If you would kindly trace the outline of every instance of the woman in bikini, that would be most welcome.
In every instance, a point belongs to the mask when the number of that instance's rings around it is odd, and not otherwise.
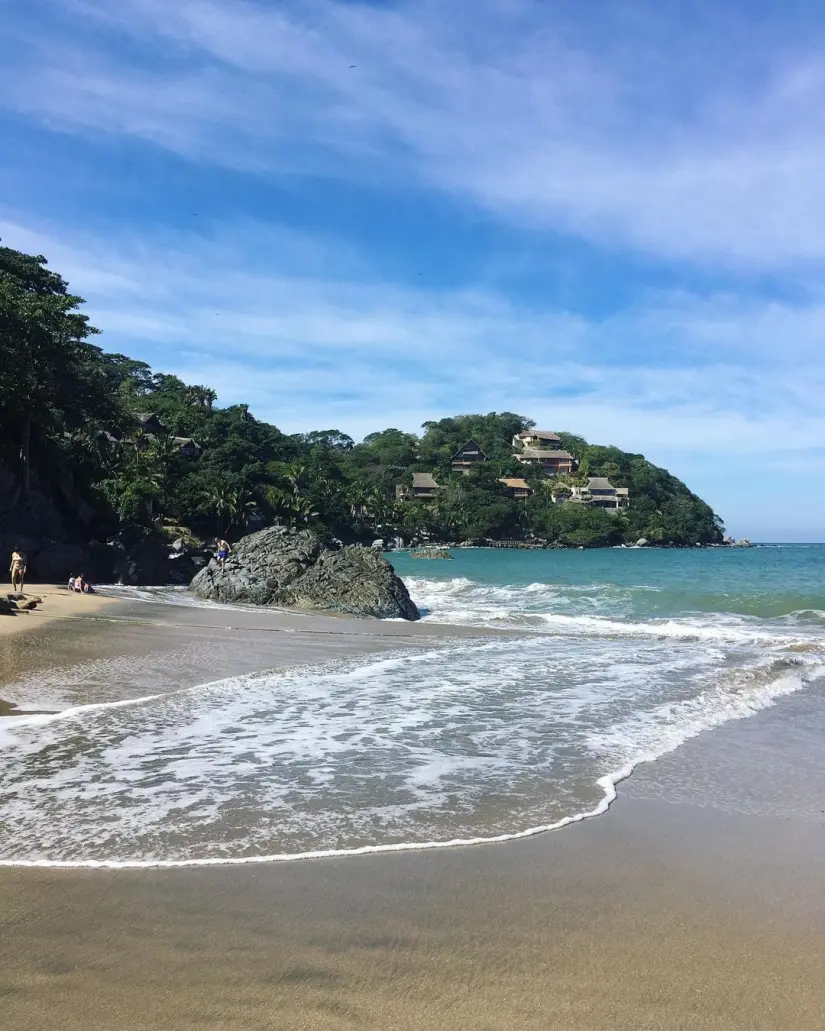
[[[19,590],[22,595],[24,589],[24,584],[27,562],[25,553],[16,547],[12,554],[10,568],[12,591],[17,592],[19,583]]]

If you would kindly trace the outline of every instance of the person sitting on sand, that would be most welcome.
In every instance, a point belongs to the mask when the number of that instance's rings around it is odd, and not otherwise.
[[[94,594],[95,592],[82,573],[75,576],[73,591],[80,593]]]
[[[10,568],[12,591],[17,592],[19,583],[19,590],[22,595],[23,592],[27,561],[25,553],[20,550],[20,548],[15,548],[12,554]]]
[[[67,588],[70,591],[74,591],[76,582],[77,574],[72,573],[69,578]]]
[[[219,538],[215,540],[218,551],[217,558],[222,571],[225,567],[226,561],[231,550],[231,547],[228,542]]]

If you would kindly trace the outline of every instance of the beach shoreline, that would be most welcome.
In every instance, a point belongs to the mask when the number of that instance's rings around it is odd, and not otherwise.
[[[31,610],[22,610],[15,613],[0,615],[0,635],[4,636],[19,633],[42,625],[47,622],[99,613],[105,609],[117,604],[116,600],[97,593],[91,595],[68,591],[67,587],[49,583],[29,583],[22,597],[26,599],[40,599],[37,607]],[[5,593],[12,597],[13,593],[10,588]]]
[[[789,822],[778,842],[774,821],[667,803],[626,801],[600,820],[509,845],[255,867],[173,871],[0,871],[0,903],[8,921],[0,982],[8,1027],[22,1031],[48,1025],[66,1031],[124,1029],[242,1028],[497,1029],[648,1029],[812,1031],[820,1028],[825,995],[820,977],[825,931],[815,860],[825,840],[821,826]]]
[[[98,616],[105,611],[114,612],[118,604],[117,600],[97,594],[93,595],[74,593],[61,586],[48,583],[38,584],[28,584],[22,598],[40,600],[34,609],[0,614],[0,662],[7,675],[20,667],[19,648],[20,640],[47,626],[54,626],[76,620],[80,622]],[[49,710],[31,709],[6,696],[0,683],[0,718],[36,715]]]
[[[167,870],[0,869],[0,906],[6,915],[0,981],[6,1027],[22,1031],[48,1026],[60,1031],[189,1028],[426,1029],[565,1029],[589,1031],[644,1029],[814,1031],[822,1026],[825,992],[818,974],[825,949],[825,924],[817,858],[825,845],[825,825],[812,817],[716,809],[710,792],[672,802],[668,777],[682,782],[694,752],[743,790],[754,774],[734,748],[736,723],[689,742],[673,755],[637,769],[606,816],[509,843],[291,862]],[[434,639],[490,637],[478,628],[375,622],[291,613],[234,611],[120,601],[81,618],[26,621],[38,632],[7,636],[2,694],[25,706],[41,669],[58,665],[65,672],[92,659],[102,667],[98,678],[75,684],[63,704],[115,701],[153,689],[173,690],[226,676],[430,645]],[[788,740],[767,711],[743,723],[763,729],[758,751]],[[129,686],[111,683],[110,661],[130,663]]]
[[[139,600],[127,593],[74,596],[61,587],[35,587],[44,607],[0,618],[0,698],[6,715],[44,706],[36,686],[38,672],[55,667],[69,671],[92,662],[108,664],[112,671],[122,664],[120,684],[106,684],[95,678],[67,693],[64,700],[47,706],[52,712],[81,705],[123,701],[156,692],[169,692],[264,670],[276,671],[391,652],[400,648],[426,648],[434,642],[517,636],[519,632],[418,622],[384,621],[292,610],[212,605],[185,605]],[[132,659],[136,659],[141,672],[136,673]]]

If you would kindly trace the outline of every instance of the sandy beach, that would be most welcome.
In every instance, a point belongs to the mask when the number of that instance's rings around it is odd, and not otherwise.
[[[105,597],[99,594],[87,595],[71,592],[64,587],[52,584],[36,585],[27,585],[23,598],[27,599],[36,598],[42,599],[34,610],[0,615],[0,635],[15,634],[53,620],[84,616],[96,613],[113,604],[113,599]],[[7,593],[11,596],[10,589]]]
[[[825,932],[820,866],[825,830],[817,805],[778,819],[772,810],[753,811],[709,789],[686,800],[672,790],[698,748],[708,780],[745,785],[752,776],[748,749],[736,745],[740,724],[731,724],[636,772],[608,814],[568,829],[507,845],[233,868],[123,871],[0,870],[0,906],[4,915],[0,962],[3,1026],[11,1031],[211,1028],[540,1029],[818,1029],[825,1025],[825,988],[821,977]],[[109,700],[152,683],[194,684],[232,673],[419,644],[452,628],[118,603],[92,619],[52,619],[24,634],[4,636],[2,697],[25,708],[37,671],[56,663],[67,670],[93,656],[102,670],[99,681],[74,685],[75,701]],[[790,747],[766,711],[746,722],[763,749]],[[110,684],[105,663],[126,660],[135,670],[128,685]],[[790,793],[798,786],[777,767]]]
[[[42,631],[48,625],[62,624],[68,637],[68,626],[74,621],[86,621],[118,604],[113,600],[99,594],[87,595],[70,592],[64,587],[52,584],[34,584],[27,587],[24,595],[25,599],[40,599],[37,608],[10,613],[0,613],[0,655],[5,675],[3,683],[13,681],[15,671],[36,668],[45,661],[52,661],[48,643],[42,646],[43,637],[36,637],[33,642],[27,641],[32,631]],[[19,715],[29,710],[6,697],[0,685],[0,716]],[[40,652],[41,663],[34,657]]]

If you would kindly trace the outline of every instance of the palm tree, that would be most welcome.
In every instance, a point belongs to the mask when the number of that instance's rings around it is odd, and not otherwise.
[[[164,476],[168,475],[169,468],[173,459],[179,452],[179,445],[171,434],[166,433],[156,435],[151,441],[149,451],[149,455],[157,464]]]
[[[257,503],[251,493],[245,490],[240,489],[236,489],[232,491],[230,499],[230,525],[236,525],[246,527],[248,521],[248,517],[253,510],[257,509]]]
[[[363,516],[368,500],[368,487],[361,483],[354,483],[345,488],[345,494],[348,508],[351,514],[354,519],[359,519]]]
[[[306,525],[313,519],[318,517],[319,513],[308,499],[300,497],[296,497],[292,501],[289,511],[292,521],[291,526]]]
[[[114,445],[103,430],[86,430],[74,435],[73,439],[78,445],[84,460],[96,468],[102,470],[107,470],[114,460]]]
[[[309,484],[308,472],[306,466],[296,463],[291,463],[285,468],[284,475],[292,490],[292,492],[296,497],[302,495]]]
[[[236,499],[237,491],[225,484],[219,483],[211,486],[202,493],[202,501],[205,509],[215,515],[217,536],[227,533],[231,525],[233,512],[236,508]],[[226,524],[226,529],[222,531],[224,520],[228,520]]]
[[[142,470],[144,456],[147,454],[152,444],[152,437],[146,431],[139,427],[132,433],[131,440],[133,447],[133,467],[136,474],[140,474]]]
[[[172,470],[172,461],[179,452],[179,446],[172,435],[167,433],[155,436],[152,440],[148,455],[154,467],[154,472],[158,479],[163,495],[164,503],[168,494]]]
[[[346,490],[346,494],[349,510],[354,520],[363,526],[371,525],[375,527],[386,520],[391,510],[391,506],[385,494],[377,484],[354,483]]]
[[[287,512],[293,499],[293,495],[278,487],[268,484],[266,484],[260,487],[260,493],[266,506],[268,506],[276,517],[281,517]]]

